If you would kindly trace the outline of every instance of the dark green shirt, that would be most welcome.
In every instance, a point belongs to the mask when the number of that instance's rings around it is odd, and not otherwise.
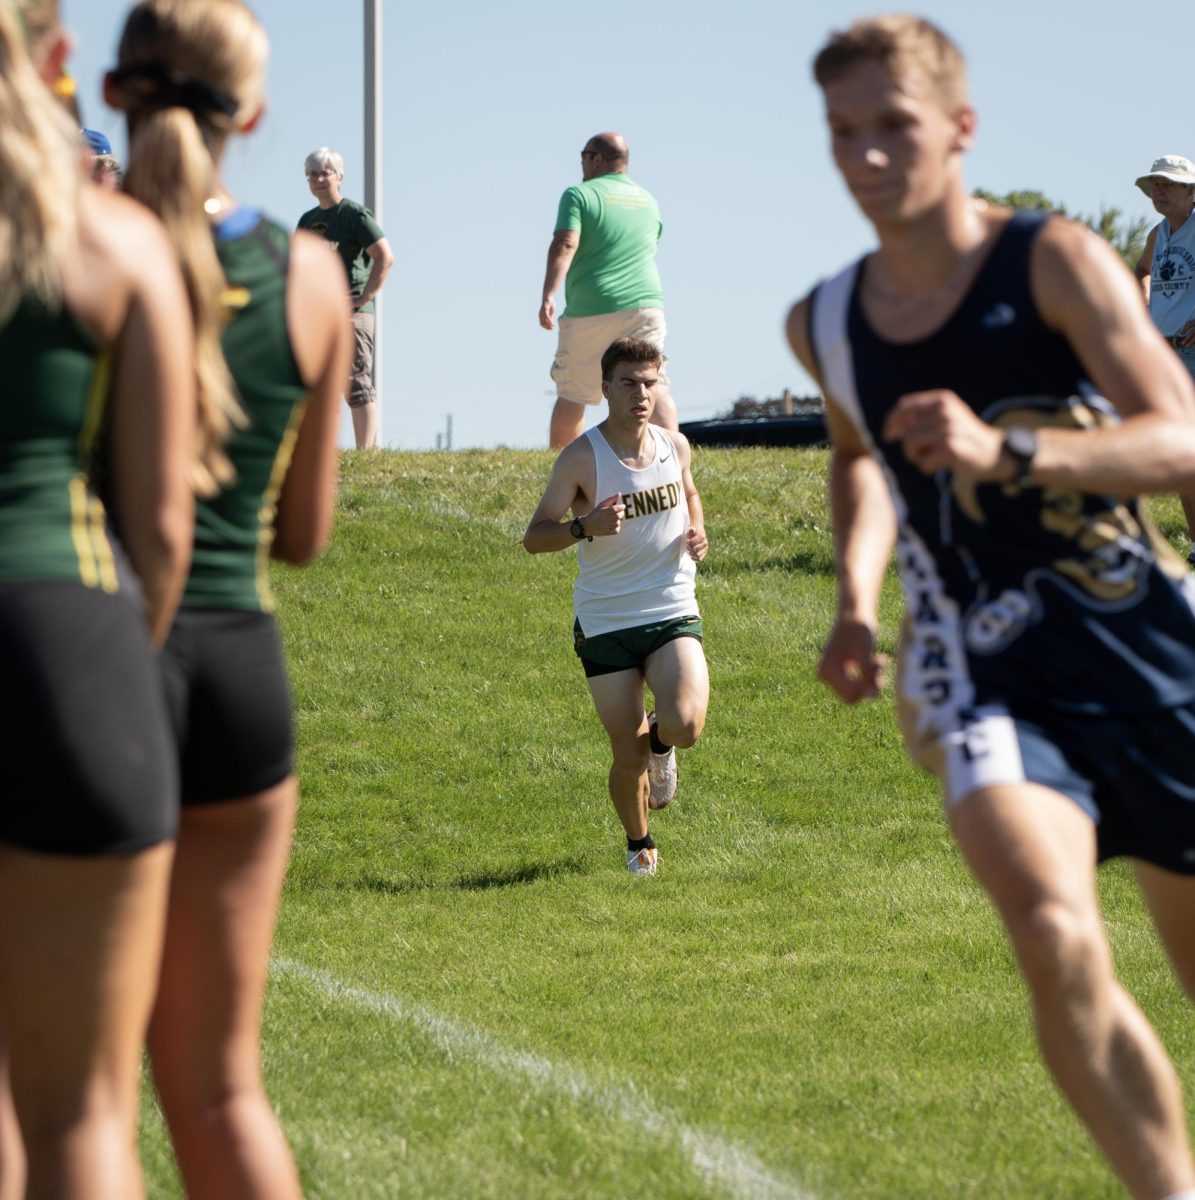
[[[121,590],[107,515],[96,489],[93,460],[103,428],[107,401],[108,359],[65,308],[54,314],[28,301],[0,328],[0,374],[5,402],[0,405],[0,581],[74,581],[110,592]]]
[[[236,210],[216,228],[217,250],[229,285],[224,298],[230,318],[221,343],[249,424],[233,433],[225,447],[237,475],[234,484],[213,498],[196,502],[195,546],[183,600],[184,606],[272,611],[273,599],[267,578],[277,501],[290,460],[308,394],[293,355],[286,319],[286,291],[289,262],[289,236],[285,229],[250,210]]]
[[[370,210],[352,200],[342,199],[339,203],[328,208],[317,207],[306,212],[299,219],[298,228],[318,234],[334,244],[346,269],[351,297],[355,299],[362,296],[372,268],[372,261],[366,253],[367,248],[375,244],[385,236]],[[371,312],[375,309],[372,300],[356,311]]]

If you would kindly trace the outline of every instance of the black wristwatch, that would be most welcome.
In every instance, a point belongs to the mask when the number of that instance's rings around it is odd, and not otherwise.
[[[1032,465],[1038,449],[1038,437],[1033,429],[1022,426],[1015,426],[1008,429],[1004,437],[1003,448],[1013,460],[1014,468],[1013,483],[1020,487],[1030,486]]]
[[[571,535],[578,540],[584,538],[591,542],[593,540],[592,535],[586,534],[583,523],[580,517],[576,517],[571,523],[569,527]]]

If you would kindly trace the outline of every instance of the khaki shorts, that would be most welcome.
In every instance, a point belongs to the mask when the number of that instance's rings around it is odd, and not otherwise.
[[[350,407],[361,407],[375,402],[376,398],[373,380],[375,313],[354,311],[352,318],[354,334],[354,351],[347,402]]]
[[[618,339],[631,337],[647,339],[663,349],[666,332],[663,310],[656,308],[625,309],[591,317],[559,318],[558,349],[550,371],[551,377],[556,385],[558,399],[580,404],[597,405],[603,402],[601,387],[601,358],[607,348]],[[661,367],[660,380],[666,389],[668,385],[666,370]]]

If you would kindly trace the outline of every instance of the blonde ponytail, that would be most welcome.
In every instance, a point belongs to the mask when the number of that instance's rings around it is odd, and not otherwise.
[[[196,369],[200,407],[193,484],[198,495],[210,496],[232,483],[236,475],[222,446],[233,428],[246,424],[220,343],[224,319],[222,295],[227,286],[203,204],[216,191],[216,168],[194,117],[185,107],[170,107],[148,111],[137,119],[133,132],[124,189],[159,215],[177,255],[189,297],[195,329]]]
[[[119,42],[117,70],[108,75],[111,93],[128,115],[132,143],[125,188],[161,216],[178,255],[191,300],[196,330],[198,383],[201,400],[197,490],[203,496],[230,482],[234,472],[221,446],[232,427],[246,424],[220,345],[223,294],[226,284],[203,206],[217,193],[217,163],[227,135],[261,109],[268,44],[264,31],[242,0],[139,0],[129,13]]]
[[[28,296],[54,308],[61,302],[61,269],[75,253],[77,238],[77,194],[83,183],[78,133],[35,69],[26,47],[25,18],[17,0],[0,0],[0,325],[8,320],[22,299]]]

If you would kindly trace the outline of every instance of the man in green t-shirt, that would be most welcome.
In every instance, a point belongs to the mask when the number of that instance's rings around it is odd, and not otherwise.
[[[624,137],[612,131],[592,136],[581,153],[582,183],[568,188],[560,199],[555,231],[549,249],[539,319],[542,328],[552,330],[556,325],[555,293],[564,282],[567,306],[559,319],[558,349],[550,372],[558,391],[550,425],[550,447],[560,449],[583,433],[586,406],[602,404],[600,360],[607,347],[620,338],[643,338],[663,348],[666,332],[659,275],[655,263],[656,246],[662,229],[656,199],[626,176],[629,154]],[[665,428],[677,430],[676,408],[669,392],[666,373],[661,369],[653,422]]]
[[[375,326],[374,300],[395,260],[389,243],[370,210],[340,195],[345,168],[340,154],[324,146],[306,157],[305,168],[309,188],[319,205],[301,215],[297,228],[317,233],[334,244],[345,266],[352,303],[355,349],[348,397],[357,449],[376,446],[379,424],[379,413],[373,381],[373,353]]]

